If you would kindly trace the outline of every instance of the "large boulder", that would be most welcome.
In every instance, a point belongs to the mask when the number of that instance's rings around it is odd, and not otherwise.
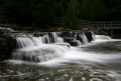
[[[0,61],[4,60],[8,58],[9,58],[10,54],[9,55],[9,50],[7,40],[3,39],[5,38],[0,37]]]

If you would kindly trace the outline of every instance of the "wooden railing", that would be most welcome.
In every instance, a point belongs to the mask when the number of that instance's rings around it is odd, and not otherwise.
[[[86,27],[92,27],[96,28],[109,29],[121,29],[121,21],[93,21],[79,20],[75,20],[75,22],[78,26],[79,27],[81,28]],[[62,19],[57,19],[56,24],[63,26],[64,22],[64,20]]]

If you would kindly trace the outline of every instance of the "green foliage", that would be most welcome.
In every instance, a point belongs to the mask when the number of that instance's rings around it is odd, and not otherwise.
[[[98,20],[103,19],[106,14],[106,9],[104,5],[102,0],[92,0],[94,1],[90,0],[83,0],[82,4],[80,8],[80,15],[81,13],[80,18],[81,18],[89,20]]]
[[[65,26],[65,27],[73,29],[77,27],[75,21],[76,23],[77,18],[78,20],[79,12],[79,4],[78,0],[70,0],[70,3],[69,1],[68,6],[65,17],[65,24],[64,22]]]
[[[48,26],[52,26],[56,23],[54,23],[56,18],[61,17],[63,13],[63,10],[61,5],[58,4],[60,3],[58,3],[54,0],[46,0],[44,1],[45,0],[41,1],[41,2],[36,4],[35,6],[34,4],[33,14],[34,18],[33,23],[34,26],[40,26],[41,28],[45,28],[43,29],[50,27]]]
[[[6,22],[11,23],[15,23],[20,24],[23,25],[21,24],[26,25],[30,25],[32,20],[32,12],[30,11],[32,11],[31,7],[30,2],[29,0],[23,1],[25,0],[4,0],[3,5],[1,5],[2,9],[2,13],[1,11],[3,17],[5,18],[5,22],[8,23]]]
[[[62,19],[61,23],[60,24],[65,27],[70,29],[74,29],[78,28],[76,21],[77,20],[79,19],[84,20],[95,20],[93,21],[102,20],[107,20],[105,21],[112,20],[116,20],[120,21],[121,19],[121,1],[119,0],[82,0],[0,0],[0,23],[18,24],[24,26],[29,26],[36,27],[42,29],[50,28],[54,26],[57,27],[58,19]]]

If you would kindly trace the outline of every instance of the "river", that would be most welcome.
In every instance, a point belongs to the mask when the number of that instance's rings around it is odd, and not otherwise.
[[[111,38],[106,39],[101,37],[97,35],[97,39],[99,39],[86,44],[77,46],[76,47],[72,46],[70,46],[66,43],[60,42],[62,43],[43,44],[35,38],[33,39],[37,41],[35,43],[38,45],[37,46],[33,46],[33,45],[29,39],[29,43],[26,41],[19,46],[23,48],[16,49],[13,51],[11,59],[5,61],[0,63],[0,81],[121,81],[121,40],[119,39],[109,39]],[[19,38],[19,44],[21,39],[23,41],[26,39],[23,39]],[[30,45],[27,47],[22,47],[26,45]],[[41,53],[43,55],[37,55]],[[24,44],[25,42],[25,45],[23,45]],[[42,44],[40,45],[37,44]]]

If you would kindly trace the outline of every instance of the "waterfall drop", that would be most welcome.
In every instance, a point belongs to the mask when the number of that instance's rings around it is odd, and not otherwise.
[[[104,80],[111,81],[115,81],[115,80],[108,79],[110,78],[109,76],[114,77],[116,79],[117,79],[116,81],[120,81],[121,79],[121,65],[120,61],[121,59],[121,53],[120,55],[121,49],[121,40],[116,39],[112,39],[108,36],[104,35],[96,35],[95,36],[93,32],[74,32],[76,31],[69,32],[66,31],[62,32],[46,32],[38,33],[42,35],[40,35],[33,33],[25,33],[27,34],[21,33],[10,33],[8,37],[9,42],[8,40],[9,47],[11,47],[11,58],[5,61],[5,64],[8,63],[10,64],[6,67],[10,67],[10,69],[2,69],[5,67],[1,66],[1,70],[0,73],[4,71],[4,73],[0,75],[3,79],[3,81],[5,77],[7,81],[8,79],[8,72],[10,80],[15,80],[16,76],[15,74],[16,72],[18,78],[20,78],[24,76],[23,74],[21,77],[21,66],[23,69],[23,73],[26,73],[25,70],[28,72],[26,76],[29,78],[28,74],[29,75],[30,75],[36,79],[37,79],[39,74],[39,79],[36,81],[43,80],[41,81],[51,80],[49,79],[48,78],[48,74],[52,81],[54,80],[58,80],[60,81],[61,80],[56,78],[60,77],[58,78],[63,77],[61,81],[73,81],[79,80],[90,81],[94,80],[98,81],[98,80],[102,81]],[[13,74],[11,74],[12,70],[11,70],[11,62],[12,62],[15,69],[19,69],[15,72],[13,70]],[[47,69],[44,67],[51,68],[55,68],[53,69]],[[27,64],[27,68],[26,69],[22,66],[26,66]],[[60,75],[63,71],[64,75]],[[35,73],[34,77],[32,73]],[[35,67],[39,68],[40,70],[37,69]],[[35,70],[32,69],[36,69],[36,72],[35,71]],[[109,75],[108,77],[107,79],[107,75]],[[20,80],[24,80],[23,78]],[[63,80],[63,78],[67,79]],[[32,67],[28,67],[31,66],[32,64]],[[40,78],[43,77],[44,75],[44,78]],[[118,80],[117,77],[117,75],[118,76]],[[4,34],[7,35],[9,34]],[[15,66],[17,65],[18,67]]]
[[[42,36],[38,36],[36,37],[32,35],[24,34],[20,36],[16,37],[16,40],[18,48],[14,49],[11,56],[12,58],[12,59],[25,61],[32,62],[42,62],[57,58],[63,56],[67,51],[71,50],[71,46],[79,46],[83,44],[89,43],[88,39],[85,34],[86,33],[74,32],[50,32],[48,33],[44,33],[46,34]],[[94,35],[93,33],[92,37]],[[92,38],[91,36],[90,38]]]

